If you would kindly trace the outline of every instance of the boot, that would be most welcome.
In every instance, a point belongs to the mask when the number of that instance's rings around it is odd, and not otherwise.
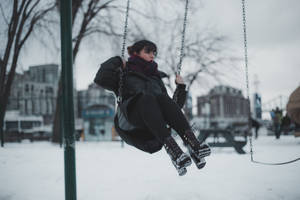
[[[185,132],[185,133],[182,137],[183,140],[185,145],[186,145],[191,156],[193,160],[196,164],[198,168],[201,166],[205,167],[204,166],[205,161],[203,158],[210,155],[211,153],[210,147],[206,144],[200,144],[200,143],[191,130],[189,130]]]
[[[186,167],[191,165],[192,162],[190,157],[182,151],[176,142],[173,138],[173,137],[170,136],[165,139],[164,147],[169,155],[171,159],[173,164],[177,170],[179,175],[180,176],[181,176],[185,175],[187,171],[186,168]]]
[[[198,169],[202,169],[206,164],[206,162],[205,158],[198,159],[200,158],[196,157],[194,153],[189,152],[192,159]]]

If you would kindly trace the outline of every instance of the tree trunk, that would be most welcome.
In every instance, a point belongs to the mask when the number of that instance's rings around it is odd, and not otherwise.
[[[4,106],[1,106],[0,109],[0,127],[1,143],[1,147],[4,147],[4,132],[3,128],[4,124],[5,110]],[[4,105],[2,102],[3,98],[2,100],[2,96],[1,95],[0,104],[3,105]]]

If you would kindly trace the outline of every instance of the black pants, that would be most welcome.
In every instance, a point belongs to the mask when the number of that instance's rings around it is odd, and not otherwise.
[[[157,139],[162,143],[164,143],[165,138],[170,136],[171,134],[167,127],[167,123],[171,127],[181,136],[183,135],[185,131],[191,129],[189,124],[187,120],[182,112],[180,108],[169,96],[165,95],[160,95],[156,96],[150,95],[142,95],[137,101],[129,116],[130,121],[136,122],[139,126],[141,125],[148,130]],[[144,135],[142,136],[146,138],[150,136]]]

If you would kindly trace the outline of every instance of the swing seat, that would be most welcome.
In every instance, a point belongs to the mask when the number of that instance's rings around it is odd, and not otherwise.
[[[156,152],[160,151],[163,146],[158,140],[153,137],[153,139],[142,139],[138,137],[139,133],[144,132],[147,130],[137,128],[130,131],[126,131],[121,129],[119,125],[119,122],[118,115],[116,115],[114,120],[115,128],[120,137],[125,141],[128,145],[136,147],[138,149],[151,154]]]

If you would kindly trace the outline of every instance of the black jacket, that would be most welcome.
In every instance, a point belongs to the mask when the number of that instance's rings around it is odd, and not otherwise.
[[[159,71],[160,77],[154,76],[149,77],[141,73],[137,72],[129,71],[125,70],[124,81],[124,85],[122,91],[122,96],[123,100],[121,104],[118,105],[117,113],[114,119],[115,127],[118,133],[123,140],[128,144],[134,146],[139,149],[149,153],[153,153],[159,151],[163,145],[153,136],[148,139],[140,138],[138,134],[142,132],[144,133],[149,131],[143,128],[140,128],[136,121],[131,121],[130,123],[129,119],[128,114],[134,106],[135,102],[140,96],[145,94],[156,95],[162,95],[160,94],[168,95],[167,91],[163,82],[161,79],[168,76],[163,72]],[[122,65],[122,60],[118,57],[114,57],[101,64],[101,66],[98,72],[94,81],[101,86],[112,91],[118,96],[118,84],[119,78],[114,76],[119,76],[119,70]],[[185,90],[185,85],[179,84],[176,89],[173,96],[173,100],[176,100],[177,104],[182,108],[185,102],[187,93]],[[108,73],[109,70],[114,73]],[[153,134],[149,133],[149,137]],[[103,73],[104,70],[107,73]]]

